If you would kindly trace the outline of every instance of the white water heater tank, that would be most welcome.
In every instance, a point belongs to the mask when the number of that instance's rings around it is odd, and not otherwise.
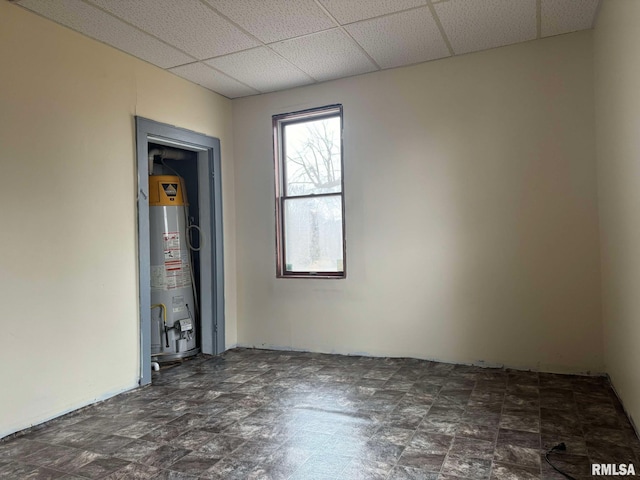
[[[180,177],[168,175],[151,175],[149,179],[150,262],[151,266],[151,353],[154,360],[160,362],[175,360],[197,354],[196,341],[196,321],[189,249],[187,239],[187,208],[186,195]]]

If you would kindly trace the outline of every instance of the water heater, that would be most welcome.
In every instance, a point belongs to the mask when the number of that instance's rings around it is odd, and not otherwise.
[[[188,205],[186,201],[186,195],[180,177],[169,175],[151,175],[149,179],[150,262],[151,266],[151,353],[154,360],[160,362],[174,360],[197,354],[196,342],[195,311],[190,256],[187,234]]]

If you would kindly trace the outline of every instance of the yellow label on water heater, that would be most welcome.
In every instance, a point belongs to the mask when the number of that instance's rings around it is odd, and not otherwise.
[[[178,176],[164,175],[154,175],[149,177],[149,206],[181,206],[186,205],[186,199],[181,181]]]

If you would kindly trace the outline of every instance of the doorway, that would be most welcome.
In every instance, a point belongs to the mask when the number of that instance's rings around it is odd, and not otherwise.
[[[138,185],[138,240],[140,320],[140,386],[151,383],[151,293],[149,211],[149,193],[148,178],[153,166],[152,150],[164,147],[174,152],[184,152],[182,164],[180,159],[172,160],[172,167],[183,174],[187,182],[193,186],[191,195],[196,195],[192,202],[198,207],[195,214],[202,236],[198,258],[195,282],[198,290],[200,319],[198,333],[202,353],[215,355],[225,350],[224,320],[224,281],[223,258],[221,163],[219,139],[136,116],[137,163]]]

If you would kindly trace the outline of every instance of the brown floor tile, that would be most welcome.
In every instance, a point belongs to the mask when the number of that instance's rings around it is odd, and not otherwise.
[[[388,480],[438,480],[438,474],[436,473],[426,472],[418,468],[410,467],[399,465],[394,467],[388,477],[387,476]]]
[[[540,480],[540,469],[538,468],[525,467],[517,465],[505,464],[495,462],[492,469],[490,480]]]
[[[527,467],[540,468],[540,453],[539,449],[535,449],[512,445],[504,444],[496,447],[494,459],[497,462],[512,464]]]
[[[531,415],[511,414],[505,414],[501,416],[500,424],[500,428],[525,431],[536,433],[540,432],[540,421],[539,417]]]
[[[488,479],[491,468],[491,460],[448,455],[444,463],[441,472],[443,474],[456,476],[464,478],[471,478],[479,480]]]
[[[449,455],[458,456],[460,457],[486,459],[491,460],[493,457],[495,444],[491,441],[482,440],[456,436],[449,451]]]
[[[518,430],[504,429],[501,428],[498,433],[496,446],[506,445],[513,445],[528,448],[538,449],[541,448],[541,438],[539,433],[522,431]],[[560,442],[557,442],[547,448],[550,448]]]
[[[106,457],[104,458],[97,459],[81,467],[74,473],[80,476],[92,479],[102,478],[123,468],[129,464],[129,462],[115,458]]]
[[[640,444],[606,378],[550,374],[447,364],[406,358],[392,359],[244,349],[235,349],[213,358],[198,357],[153,373],[153,385],[127,393],[56,420],[23,435],[0,441],[0,479],[46,478],[71,480],[81,478],[186,480],[207,479],[298,480],[431,479],[448,480],[565,479],[544,461],[544,451],[563,441],[568,450],[550,455],[554,464],[580,480],[590,478],[590,463],[639,463]]]
[[[461,422],[458,426],[456,433],[456,437],[463,437],[494,442],[498,433],[498,428],[492,425],[483,425],[467,422]]]

